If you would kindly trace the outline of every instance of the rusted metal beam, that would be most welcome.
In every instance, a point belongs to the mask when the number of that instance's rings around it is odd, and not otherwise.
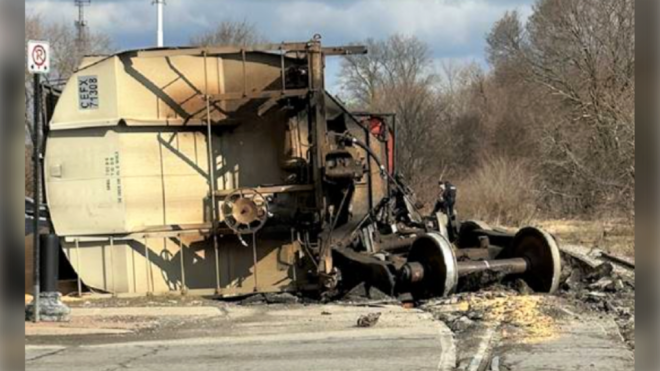
[[[350,46],[328,47],[323,47],[321,50],[324,55],[329,56],[339,56],[354,55],[358,55],[367,54],[367,48],[364,46],[356,45],[354,46]]]
[[[228,54],[239,54],[243,52],[273,52],[283,50],[287,52],[303,52],[307,51],[308,43],[299,43],[264,44],[258,45],[241,47],[239,46],[217,46],[201,47],[179,48],[157,49],[147,49],[138,51],[137,56],[143,58],[153,57],[155,58],[160,57],[181,56],[185,55],[190,56],[201,56],[205,54],[209,56]]]
[[[235,92],[210,95],[210,99],[215,102],[220,101],[251,99],[264,99],[277,98],[300,97],[307,95],[310,91],[307,89],[295,89],[287,91],[277,90],[276,91],[270,90],[258,92]]]
[[[115,279],[114,258],[114,238],[110,236],[110,262],[111,272],[110,270],[111,276],[111,278],[112,292],[114,296],[116,293]]]
[[[412,236],[414,237],[400,238],[392,239],[381,242],[378,251],[385,251],[392,252],[400,250],[405,250],[409,249],[417,238],[417,236]]]
[[[295,42],[293,43],[265,44],[244,47],[236,46],[218,46],[198,47],[178,48],[156,49],[146,49],[137,51],[137,56],[141,58],[152,58],[178,56],[201,56],[205,54],[209,56],[228,54],[239,54],[243,52],[282,52],[286,53],[307,52],[310,46],[309,42]],[[321,49],[322,53],[329,56],[367,54],[367,47],[355,45],[356,46],[349,46],[325,47]]]
[[[635,263],[633,262],[616,256],[605,252],[601,252],[601,254],[600,254],[602,258],[623,266],[630,269],[635,269]]]
[[[264,103],[260,105],[257,111],[257,115],[261,117],[265,114],[271,109],[276,106],[280,99],[281,98],[275,97],[271,97],[273,98],[270,98]]]
[[[265,187],[257,187],[253,189],[262,194],[286,193],[301,192],[308,192],[314,190],[314,185],[310,184],[305,184],[301,185],[288,185]],[[236,190],[217,190],[216,193],[217,196],[227,196]]]
[[[180,233],[177,237],[179,247],[180,261],[181,286],[180,288],[182,294],[185,294],[187,290],[185,268],[184,246],[181,237]]]
[[[80,244],[79,239],[75,239],[76,257],[77,278],[77,282],[78,296],[82,298],[82,281],[81,277],[82,273],[82,266],[80,260]]]

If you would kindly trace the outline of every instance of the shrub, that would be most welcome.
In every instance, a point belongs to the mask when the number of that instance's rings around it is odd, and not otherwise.
[[[506,225],[517,226],[529,223],[535,215],[537,208],[537,195],[535,178],[532,172],[528,170],[524,163],[520,161],[514,161],[504,158],[486,159],[474,172],[458,182],[457,210],[461,220],[470,219],[477,219],[486,221],[495,225]]]

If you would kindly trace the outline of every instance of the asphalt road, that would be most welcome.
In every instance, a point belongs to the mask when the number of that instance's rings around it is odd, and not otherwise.
[[[450,370],[455,363],[456,351],[451,331],[426,313],[394,307],[380,308],[325,306],[311,306],[294,309],[237,308],[208,319],[209,326],[201,325],[197,331],[183,330],[183,334],[172,333],[161,339],[117,341],[111,336],[107,339],[115,341],[86,344],[83,337],[66,345],[26,345],[26,370],[59,370],[80,371],[141,370],[176,371],[217,370],[268,370],[272,371],[325,370]],[[359,315],[371,312],[382,312],[376,327],[360,328],[354,326]]]
[[[497,359],[501,370],[532,371],[596,370],[605,371],[634,370],[634,355],[624,342],[613,319],[573,307],[568,301],[552,297],[513,297],[507,298],[506,307],[493,307],[488,310],[507,314],[498,321],[476,321],[467,329],[452,333],[444,322],[433,319],[433,314],[416,309],[405,309],[399,306],[289,305],[264,305],[246,306],[209,302],[193,305],[188,302],[154,303],[148,300],[117,307],[110,303],[74,308],[71,323],[58,325],[26,323],[25,370],[107,371],[126,370],[186,371],[209,370],[267,370],[271,371],[324,370],[482,370],[491,360]],[[381,313],[378,323],[368,329],[355,326],[360,316],[376,312]],[[431,312],[460,310],[460,303],[427,308]],[[537,310],[522,304],[538,302]]]

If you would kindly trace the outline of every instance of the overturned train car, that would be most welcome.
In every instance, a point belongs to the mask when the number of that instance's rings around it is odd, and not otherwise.
[[[494,230],[479,222],[458,222],[453,208],[456,192],[450,183],[440,183],[438,201],[429,216],[421,213],[414,194],[397,174],[395,164],[396,132],[392,116],[351,112],[324,89],[324,63],[327,56],[367,53],[363,47],[323,47],[318,37],[307,42],[241,47],[172,48],[129,51],[110,56],[86,58],[66,86],[50,120],[44,167],[47,201],[54,230],[61,239],[62,249],[84,285],[94,290],[116,294],[158,294],[175,292],[206,295],[229,296],[258,292],[307,291],[333,294],[364,282],[391,295],[410,293],[417,299],[453,293],[461,276],[482,271],[498,271],[524,278],[536,291],[553,292],[557,287],[560,268],[556,241],[545,232],[528,227],[513,235]]]

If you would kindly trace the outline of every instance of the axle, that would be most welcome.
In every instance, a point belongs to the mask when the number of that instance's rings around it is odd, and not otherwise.
[[[483,272],[501,272],[507,274],[521,274],[526,273],[530,266],[528,262],[525,258],[510,258],[512,259],[489,260],[462,261],[457,263],[457,268],[458,276],[461,277],[474,273]],[[425,275],[425,268],[420,262],[407,262],[402,268],[402,277],[406,282],[414,283],[422,281]]]
[[[435,233],[429,233],[416,238],[410,249],[407,260],[399,272],[399,280],[403,287],[410,289],[414,297],[421,299],[437,296],[445,296],[454,291],[460,277],[479,272],[499,272],[508,275],[520,275],[534,291],[551,293],[557,290],[561,268],[559,250],[553,237],[541,230],[531,227],[527,227],[510,237],[511,244],[500,250],[490,252],[488,248],[482,248],[483,253],[465,249],[460,255],[462,260],[457,262],[457,253],[445,236]]]
[[[491,272],[502,272],[508,274],[521,274],[527,272],[530,266],[525,258],[512,258],[510,259],[490,260],[468,261],[462,261],[457,263],[458,271],[458,276],[464,276],[473,273],[488,271]]]

